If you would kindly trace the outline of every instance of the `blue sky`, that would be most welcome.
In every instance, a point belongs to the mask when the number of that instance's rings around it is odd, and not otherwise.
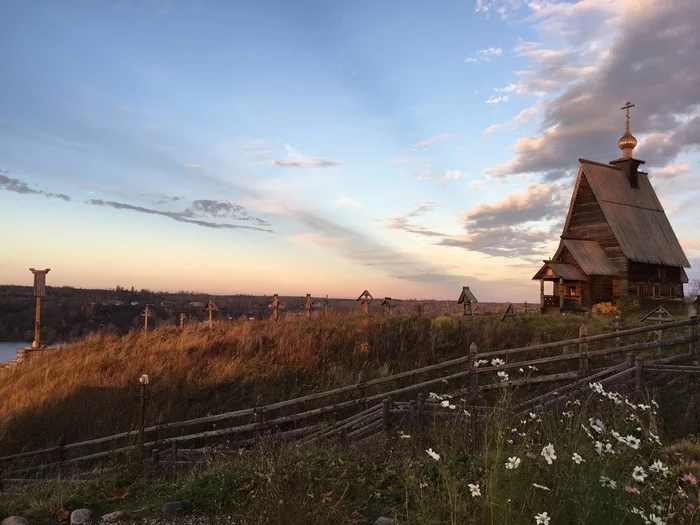
[[[28,266],[51,266],[50,283],[78,286],[128,286],[221,293],[267,293],[354,296],[366,288],[380,297],[456,298],[462,285],[470,285],[481,300],[535,300],[540,290],[529,279],[556,245],[579,157],[607,161],[620,156],[615,144],[625,124],[619,108],[628,97],[639,105],[632,129],[640,140],[639,153],[663,187],[659,192],[692,263],[700,257],[699,235],[689,206],[698,194],[698,95],[694,73],[684,79],[623,84],[615,76],[621,61],[637,75],[658,79],[658,61],[632,57],[633,23],[673,27],[698,11],[694,3],[679,1],[674,10],[650,1],[644,10],[597,0],[561,2],[479,1],[240,2],[136,0],[132,1],[2,2],[0,12],[7,28],[0,37],[0,173],[7,181],[0,189],[1,234],[0,282],[29,283]],[[697,65],[698,49],[677,53],[677,42],[649,45],[649,52],[685,71]]]

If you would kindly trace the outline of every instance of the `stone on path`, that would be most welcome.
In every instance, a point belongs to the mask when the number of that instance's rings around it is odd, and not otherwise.
[[[172,501],[164,504],[161,509],[163,513],[174,513],[183,510],[185,506],[184,502],[178,501]]]
[[[2,521],[0,525],[30,525],[30,521],[25,518],[20,516],[11,516],[6,518]]]
[[[70,517],[70,521],[71,525],[81,525],[89,522],[92,516],[92,512],[89,509],[83,508],[81,509],[77,509],[72,512]]]
[[[122,511],[116,511],[103,515],[101,519],[102,522],[111,522],[116,521],[124,517],[125,513]]]

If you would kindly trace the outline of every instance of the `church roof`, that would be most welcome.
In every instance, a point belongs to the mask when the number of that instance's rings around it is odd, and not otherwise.
[[[544,261],[544,264],[531,280],[536,280],[543,278],[551,280],[555,277],[560,277],[567,281],[587,281],[586,276],[582,274],[580,270],[571,264],[558,262]],[[551,272],[547,272],[546,269],[551,269]]]
[[[677,267],[691,267],[687,259],[650,182],[646,173],[637,172],[638,188],[632,187],[623,171],[615,166],[603,164],[579,158],[582,175],[585,176],[622,251],[627,258],[636,262]]]
[[[557,258],[563,248],[567,248],[582,270],[587,275],[616,276],[620,274],[614,265],[605,254],[598,242],[591,240],[584,240],[563,238],[559,248],[553,259]]]

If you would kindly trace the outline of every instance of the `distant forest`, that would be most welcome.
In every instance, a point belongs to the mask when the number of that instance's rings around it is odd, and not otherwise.
[[[42,343],[50,344],[55,342],[75,340],[92,332],[105,332],[124,333],[143,326],[142,311],[147,305],[153,316],[149,321],[149,327],[164,324],[177,325],[180,313],[185,313],[187,323],[206,321],[207,317],[203,307],[209,299],[216,305],[215,319],[265,319],[271,315],[270,303],[272,296],[253,296],[243,295],[217,296],[185,291],[176,293],[156,292],[145,289],[140,290],[118,286],[113,289],[101,290],[48,286],[42,302]],[[0,285],[0,341],[33,341],[35,303],[31,286]],[[454,301],[422,301],[412,300],[402,301],[392,300],[392,313],[402,313],[432,315],[439,313],[461,314],[461,307]],[[304,297],[280,296],[280,314],[301,314],[304,310]],[[329,299],[330,311],[360,311],[360,304],[352,299]],[[382,297],[375,297],[370,310],[379,313],[383,312]],[[326,299],[314,297],[314,310],[322,310]],[[498,311],[502,305],[492,304],[482,304],[484,311]]]
[[[166,323],[176,325],[181,312],[185,314],[188,322],[204,320],[208,317],[204,310],[204,304],[211,299],[218,308],[214,315],[216,319],[237,319],[241,317],[260,319],[268,316],[269,297],[235,296],[212,296],[188,292],[170,293],[153,292],[147,289],[137,290],[118,286],[114,289],[106,290],[80,289],[69,287],[47,287],[46,296],[42,301],[41,323],[42,327],[42,343],[73,340],[95,331],[125,333],[132,329],[143,326],[142,311],[147,305],[153,316],[149,321],[150,326]],[[32,294],[32,287],[26,286],[0,285],[0,341],[33,341],[35,300]],[[302,307],[304,298],[296,298],[298,304],[287,300],[288,306]]]

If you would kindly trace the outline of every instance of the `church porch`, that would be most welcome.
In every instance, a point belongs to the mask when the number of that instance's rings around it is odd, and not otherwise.
[[[586,276],[577,268],[570,264],[544,261],[544,265],[532,279],[540,281],[540,309],[542,313],[553,312],[579,312],[583,310],[588,292]],[[546,287],[550,287],[551,293],[547,294]],[[552,284],[546,286],[546,282]]]

